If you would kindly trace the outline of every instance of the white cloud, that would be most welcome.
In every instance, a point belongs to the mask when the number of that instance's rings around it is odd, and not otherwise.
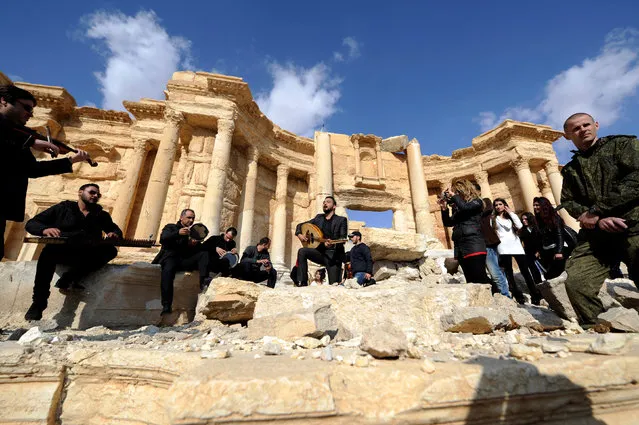
[[[343,45],[348,47],[348,55],[351,59],[359,57],[361,55],[360,50],[360,46],[359,42],[356,41],[354,37],[348,37],[344,38],[342,43]]]
[[[344,60],[344,56],[342,53],[338,52],[334,52],[333,55],[333,59],[337,62],[343,62]]]
[[[162,98],[163,89],[173,73],[179,69],[192,69],[190,54],[190,41],[182,37],[170,36],[160,24],[157,15],[151,11],[140,11],[134,16],[129,16],[119,12],[110,13],[98,12],[90,15],[83,19],[86,27],[84,35],[91,39],[101,41],[100,47],[106,58],[106,69],[102,72],[95,72],[103,96],[102,108],[123,110],[122,100],[137,100],[142,97]]]
[[[268,68],[273,78],[273,86],[269,93],[262,93],[257,96],[256,101],[263,113],[275,123],[284,129],[303,136],[312,137],[315,130],[320,128],[325,121],[337,111],[336,105],[341,95],[339,87],[341,81],[331,76],[329,68],[321,62],[309,69],[294,66],[293,64],[281,65],[273,62]]]
[[[630,97],[634,96],[639,85],[639,43],[639,31],[633,28],[617,29],[608,34],[603,47],[597,56],[585,59],[581,64],[575,65],[553,77],[546,83],[544,99],[534,108],[512,107],[505,110],[499,117],[493,112],[481,112],[476,120],[484,132],[506,118],[510,118],[547,124],[557,129],[561,129],[566,118],[576,112],[588,112],[604,126],[610,126],[622,116],[624,104]],[[562,160],[566,159],[572,144],[565,140],[554,144]],[[490,117],[494,118],[491,122]]]

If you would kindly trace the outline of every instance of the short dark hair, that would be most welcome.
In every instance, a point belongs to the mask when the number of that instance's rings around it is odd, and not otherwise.
[[[337,203],[335,199],[332,195],[329,195],[325,197],[325,201],[327,199],[331,199],[336,207]]]
[[[35,107],[37,102],[34,96],[28,91],[11,84],[8,85],[0,85],[0,97],[5,99],[9,104],[14,104],[16,100],[20,99],[24,99],[29,100],[33,102]]]
[[[234,227],[230,227],[226,229],[225,233],[231,232],[234,237],[237,236],[237,229]]]
[[[186,213],[190,211],[191,212],[195,215],[195,211],[193,209],[187,208],[185,210],[184,208],[180,214],[180,217],[183,217]]]
[[[266,237],[264,237],[259,240],[258,245],[266,245],[270,243],[271,242],[270,238]]]
[[[582,116],[588,116],[594,122],[595,122],[594,117],[591,115],[587,113],[583,112],[579,112],[573,114],[566,119],[563,125],[564,132],[565,130],[566,132],[568,120],[569,121],[574,118]]]
[[[81,191],[85,190],[87,187],[91,187],[92,186],[98,189],[99,192],[100,190],[100,188],[98,184],[94,183],[88,183],[81,185],[79,189]]]

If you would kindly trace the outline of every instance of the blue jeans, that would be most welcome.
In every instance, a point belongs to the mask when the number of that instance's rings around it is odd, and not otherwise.
[[[492,281],[502,295],[512,298],[511,293],[510,295],[509,291],[508,281],[504,273],[501,269],[499,265],[499,256],[497,251],[493,248],[487,247],[486,265],[488,269]]]
[[[356,272],[355,274],[354,272],[354,277],[359,285],[363,285],[366,280],[365,276],[366,272]]]

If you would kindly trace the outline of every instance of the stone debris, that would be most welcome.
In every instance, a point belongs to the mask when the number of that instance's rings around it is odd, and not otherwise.
[[[433,362],[427,358],[425,359],[424,359],[421,366],[421,370],[427,374],[431,374],[435,372],[436,368]]]
[[[477,334],[486,334],[498,329],[504,329],[510,326],[511,322],[507,313],[503,311],[484,307],[467,307],[465,308],[454,308],[450,314],[442,316],[441,321],[443,329],[448,332],[459,332]]]
[[[329,362],[333,360],[333,352],[331,346],[327,346],[322,349],[320,358],[324,361],[329,361]]]
[[[263,348],[263,351],[265,355],[280,355],[282,352],[282,345],[276,342],[269,342],[271,343],[266,343]]]
[[[588,352],[596,354],[611,355],[622,354],[627,348],[628,339],[626,335],[622,334],[603,334],[601,335],[597,335],[595,341],[590,344],[587,351]]]
[[[601,323],[612,329],[625,332],[639,332],[639,313],[635,310],[622,307],[614,307],[598,315],[598,323]]]
[[[295,340],[295,345],[302,348],[309,349],[315,349],[322,346],[323,345],[322,341],[315,338],[309,337],[304,337],[299,339]]]
[[[408,343],[405,335],[402,330],[398,328],[394,325],[389,323],[385,323],[380,326],[368,328],[363,332],[360,349],[370,354],[376,358],[398,358],[406,353],[408,349]]]
[[[510,350],[509,355],[514,358],[519,359],[530,361],[537,360],[543,356],[543,352],[540,347],[530,346],[522,344],[514,344],[510,346]]]
[[[408,146],[409,142],[408,136],[404,135],[394,136],[382,140],[380,144],[381,151],[394,153],[397,152],[401,152],[405,151],[406,147]]]
[[[560,276],[543,282],[537,285],[537,286],[543,297],[548,303],[551,309],[557,313],[561,317],[568,320],[577,317],[568,297],[565,287],[565,282],[567,278],[567,273],[563,272]]]
[[[259,295],[266,289],[262,286],[254,283],[226,277],[218,277],[212,281],[205,293],[199,295],[196,308],[196,315],[202,315],[208,319],[213,319],[228,323],[232,323],[245,322],[253,318],[254,307]]]
[[[225,350],[216,350],[209,352],[201,352],[201,356],[202,358],[211,359],[223,359],[231,357],[231,351],[227,349]]]
[[[18,343],[23,345],[30,344],[34,344],[44,340],[45,334],[37,327],[32,327],[25,333],[19,338]]]

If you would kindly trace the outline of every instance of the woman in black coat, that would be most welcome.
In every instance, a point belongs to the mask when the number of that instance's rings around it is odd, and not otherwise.
[[[533,201],[535,216],[539,230],[541,242],[540,245],[540,263],[545,270],[544,274],[546,279],[550,279],[559,276],[565,269],[566,261],[569,255],[567,244],[564,243],[563,229],[565,225],[562,219],[558,214],[548,199],[544,197],[536,197]]]
[[[451,189],[446,189],[439,200],[439,204],[442,212],[442,218],[444,226],[453,228],[452,239],[454,243],[454,252],[468,283],[491,283],[486,273],[486,247],[484,237],[481,230],[481,216],[483,209],[483,203],[473,183],[465,179],[455,181]],[[449,210],[449,205],[452,209],[452,216]]]
[[[519,231],[519,237],[523,244],[529,270],[536,285],[541,282],[541,276],[540,271],[536,265],[536,261],[538,260],[541,246],[541,236],[536,221],[535,217],[530,211],[522,214],[520,218],[522,223],[522,227]]]

